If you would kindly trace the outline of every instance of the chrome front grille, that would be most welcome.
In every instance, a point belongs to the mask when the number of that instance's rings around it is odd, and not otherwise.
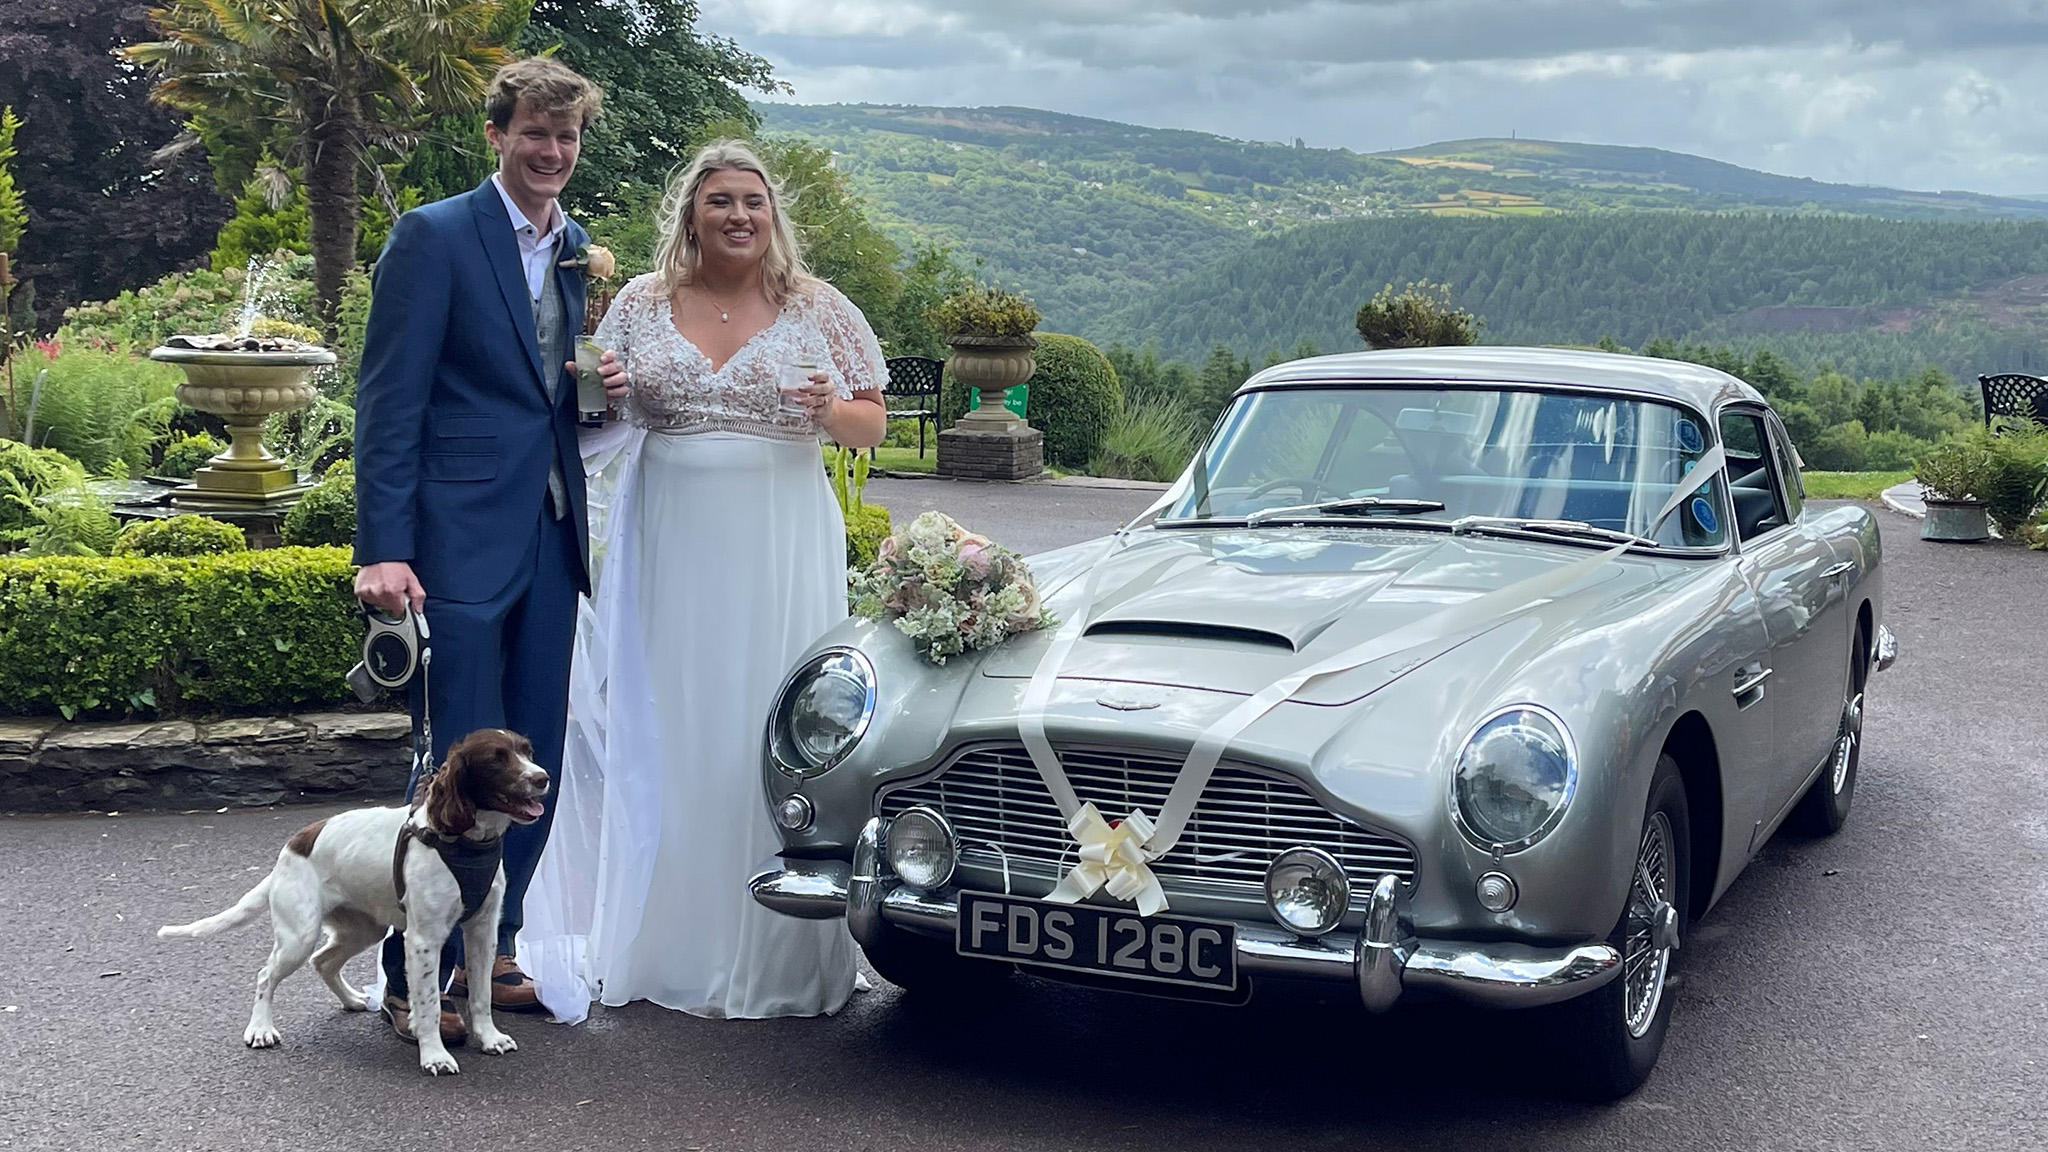
[[[1392,873],[1409,882],[1415,877],[1415,855],[1403,842],[1367,830],[1328,810],[1298,780],[1226,761],[1215,770],[1175,848],[1151,866],[1168,890],[1207,890],[1221,896],[1263,899],[1265,868],[1279,852],[1294,846],[1314,846],[1332,853],[1353,881],[1354,905],[1361,903],[1380,875]],[[890,818],[918,804],[934,808],[948,818],[976,866],[1000,857],[1014,872],[1044,877],[1058,876],[1074,862],[1072,841],[1042,780],[1021,744],[975,746],[962,753],[937,776],[883,791],[879,813]],[[1118,819],[1139,807],[1156,818],[1181,767],[1180,760],[1161,754],[1072,747],[1060,749],[1061,761],[1080,799],[1094,802],[1106,818]]]

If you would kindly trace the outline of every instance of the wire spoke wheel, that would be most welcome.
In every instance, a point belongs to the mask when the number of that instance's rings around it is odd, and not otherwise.
[[[1831,791],[1838,796],[1847,784],[1859,750],[1863,722],[1864,694],[1852,684],[1851,693],[1845,705],[1831,769]]]
[[[1658,940],[1657,922],[1674,901],[1673,859],[1674,855],[1672,826],[1664,811],[1654,812],[1646,826],[1638,854],[1629,897],[1625,938],[1623,1011],[1629,1036],[1640,1039],[1647,1033],[1656,1017],[1664,993],[1672,949],[1668,941]]]

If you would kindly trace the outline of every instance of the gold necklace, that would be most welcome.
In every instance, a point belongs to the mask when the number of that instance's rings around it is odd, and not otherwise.
[[[700,284],[695,286],[702,292],[713,307],[719,309],[722,323],[730,323],[730,307],[721,305],[709,291]]]

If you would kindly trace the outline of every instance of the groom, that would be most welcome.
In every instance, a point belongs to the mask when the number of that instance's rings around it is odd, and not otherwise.
[[[479,727],[505,727],[529,738],[538,763],[559,781],[577,596],[589,592],[585,492],[568,366],[584,315],[585,287],[581,270],[561,267],[588,238],[555,202],[577,163],[582,134],[599,113],[601,94],[593,83],[550,58],[529,58],[499,69],[487,90],[485,135],[499,162],[497,173],[476,189],[400,216],[376,265],[356,403],[356,597],[393,614],[423,609],[434,653],[427,679],[433,743],[429,763],[439,765],[449,745]],[[511,829],[504,838],[505,888],[496,957],[458,957],[459,933],[442,955],[441,974],[466,961],[455,983],[507,1010],[538,1010],[537,990],[513,959],[523,900],[553,819],[558,788],[550,791],[541,820]],[[384,944],[385,1012],[401,1039],[412,1041],[403,935],[395,932]],[[464,1039],[462,1020],[444,999],[440,1027],[449,1044]],[[423,693],[415,678],[413,707]]]

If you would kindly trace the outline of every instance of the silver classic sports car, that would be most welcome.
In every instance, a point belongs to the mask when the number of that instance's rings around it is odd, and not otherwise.
[[[1666,981],[1687,932],[1781,824],[1825,836],[1846,821],[1856,780],[1866,676],[1896,656],[1883,620],[1878,528],[1863,507],[1807,505],[1785,430],[1758,393],[1732,376],[1691,364],[1591,352],[1485,347],[1358,353],[1269,368],[1241,388],[1183,477],[1145,517],[1114,536],[1031,558],[1053,625],[935,667],[888,623],[854,618],[825,636],[792,674],[771,717],[764,785],[786,847],[750,881],[756,900],[793,917],[844,917],[878,973],[917,994],[963,993],[1016,971],[1187,998],[1237,999],[1268,978],[1347,982],[1374,1012],[1421,994],[1558,1014],[1573,1051],[1563,1063],[1588,1092],[1615,1097],[1641,1084],[1660,1054],[1672,1009]]]

